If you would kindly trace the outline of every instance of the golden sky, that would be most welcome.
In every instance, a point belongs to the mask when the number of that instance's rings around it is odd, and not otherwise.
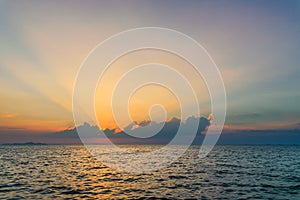
[[[131,28],[150,26],[166,27],[180,31],[192,37],[205,47],[218,66],[224,79],[228,100],[227,126],[236,128],[277,127],[276,124],[296,124],[300,118],[299,71],[299,5],[297,1],[284,4],[277,2],[271,5],[263,3],[259,6],[250,2],[221,3],[207,2],[194,2],[190,4],[181,1],[152,3],[148,1],[139,2],[93,1],[86,3],[81,1],[63,2],[49,1],[45,2],[33,1],[20,2],[14,1],[1,1],[0,10],[0,127],[26,128],[30,130],[53,131],[65,129],[74,126],[72,112],[72,93],[76,75],[83,61],[95,46],[112,35]],[[210,112],[210,102],[206,87],[201,77],[197,76],[185,61],[169,53],[157,51],[145,50],[141,52],[135,52],[120,58],[112,65],[100,82],[96,92],[95,103],[98,118],[102,126],[111,128],[115,126],[110,106],[110,98],[113,86],[126,70],[138,65],[149,62],[157,62],[172,66],[188,77],[199,98],[201,113],[206,117]],[[138,121],[149,120],[149,109],[154,102],[164,105],[169,118],[180,114],[177,100],[171,92],[158,86],[146,86],[136,91],[129,102],[129,108],[132,119]],[[185,99],[182,106],[189,107],[189,99]],[[173,80],[168,74],[159,74]],[[129,121],[124,120],[124,126]]]

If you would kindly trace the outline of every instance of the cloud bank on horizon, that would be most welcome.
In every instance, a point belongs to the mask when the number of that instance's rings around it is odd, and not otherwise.
[[[151,143],[158,144],[162,144],[169,143],[173,139],[176,134],[180,125],[186,134],[184,137],[191,137],[191,125],[198,122],[197,136],[198,135],[204,134],[210,125],[210,121],[206,118],[203,117],[199,118],[194,117],[190,117],[185,121],[181,121],[180,119],[174,118],[165,122],[154,122],[150,124],[149,122],[133,123],[125,127],[124,131],[117,129],[111,129],[107,128],[101,131],[98,126],[93,126],[88,123],[85,123],[81,126],[59,132],[52,133],[46,136],[51,138],[77,139],[79,138],[77,130],[81,131],[80,137],[88,143],[95,144],[103,144],[107,143],[106,139],[110,139],[114,143],[133,144],[131,143],[143,144],[147,144]],[[144,130],[142,129],[152,130],[156,130],[156,127],[162,127],[154,136],[147,138],[140,138],[139,136]],[[133,135],[129,135],[125,132],[130,130],[132,131]],[[181,139],[184,141],[184,138]],[[145,125],[149,125],[148,127]]]
[[[108,144],[108,140],[115,144],[167,144],[174,138],[181,123],[186,131],[186,137],[189,137],[189,124],[193,123],[195,120],[199,120],[199,127],[195,138],[193,144],[202,144],[207,128],[213,125],[209,118],[202,117],[200,118],[190,117],[185,121],[181,121],[180,119],[174,118],[165,122],[160,122],[164,126],[155,136],[148,138],[139,138],[133,137],[118,129],[110,129],[108,128],[100,131],[98,126],[89,124],[87,122],[77,127],[69,128],[61,131],[53,132],[36,133],[23,129],[12,129],[8,127],[0,127],[0,132],[2,132],[2,137],[1,144],[8,144],[32,142],[50,144],[83,144],[77,132],[78,128],[82,132],[81,137],[87,144]],[[225,128],[222,133],[217,144],[234,145],[242,145],[246,144],[251,145],[300,145],[300,122],[291,127],[284,127],[280,129],[233,130]],[[150,123],[146,121],[140,123],[133,123],[128,125],[125,129],[130,129],[135,128],[137,136],[140,132],[139,130]],[[158,124],[154,123],[154,127]]]
[[[99,127],[88,124],[90,123],[85,123],[81,126],[72,128],[57,132],[44,134],[45,135],[32,136],[30,141],[41,142],[52,144],[81,144],[82,142],[77,132],[78,128],[84,134],[80,136],[87,144],[108,144],[108,140],[115,144],[167,144],[173,139],[177,132],[178,128],[182,122],[183,129],[188,134],[184,135],[189,138],[190,134],[190,126],[194,121],[199,120],[199,126],[193,144],[202,144],[207,129],[212,125],[209,119],[204,117],[199,118],[191,117],[184,122],[179,119],[174,118],[166,122],[160,122],[165,124],[162,129],[155,135],[149,138],[138,138],[130,136],[123,131],[120,131],[116,129],[106,129],[100,132]],[[262,130],[231,130],[225,129],[221,135],[217,144],[236,145],[245,145],[243,144],[256,145],[300,145],[300,123],[292,129],[280,129],[272,130],[268,129]],[[137,126],[130,123],[125,129],[130,129],[135,126],[137,137],[140,131],[147,122],[143,122]],[[177,143],[179,144],[185,144],[184,143]]]

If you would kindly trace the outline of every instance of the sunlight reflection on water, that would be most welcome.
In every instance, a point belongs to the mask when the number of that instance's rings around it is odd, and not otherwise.
[[[185,198],[232,199],[243,198],[264,199],[268,198],[277,199],[299,199],[300,189],[300,147],[292,146],[288,147],[280,146],[217,146],[206,158],[198,159],[198,146],[191,147],[180,159],[169,166],[158,171],[132,175],[110,169],[91,156],[83,146],[52,146],[0,146],[0,199],[17,198],[35,199],[62,198],[71,198],[100,199],[115,198],[119,199],[130,198]],[[122,146],[129,151],[152,151],[160,146],[146,145]],[[109,152],[105,153],[109,156]]]

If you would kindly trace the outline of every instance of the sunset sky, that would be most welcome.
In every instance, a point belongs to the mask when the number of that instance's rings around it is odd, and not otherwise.
[[[227,108],[226,129],[294,129],[300,127],[300,68],[299,64],[300,42],[300,1],[168,1],[55,1],[6,1],[0,0],[0,141],[11,132],[22,134],[52,132],[67,129],[74,126],[72,111],[72,94],[74,81],[81,64],[88,54],[96,45],[112,35],[128,29],[143,27],[165,27],[185,33],[199,42],[209,53],[219,68],[224,80],[227,96]],[[184,74],[188,64],[172,54],[150,51],[133,53],[116,62],[104,81],[105,89],[97,92],[96,100],[108,98],[112,85],[127,67],[149,61],[156,60],[181,69]],[[147,108],[157,101],[165,106],[169,118],[178,116],[178,103],[172,94],[162,88],[149,87],[136,93],[131,102],[130,109],[133,119],[140,121],[148,119]],[[193,74],[189,74],[191,82],[201,81],[196,87],[203,116],[209,115],[209,96],[201,79]],[[113,128],[115,124],[106,104],[96,104],[97,115],[104,127]],[[189,106],[187,98],[183,106]],[[148,94],[159,94],[154,96]]]

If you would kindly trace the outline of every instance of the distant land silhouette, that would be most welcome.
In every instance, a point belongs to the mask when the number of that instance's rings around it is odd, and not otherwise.
[[[35,145],[49,145],[45,143],[31,142],[26,142],[24,143],[5,143],[1,145],[28,145],[26,146]]]

